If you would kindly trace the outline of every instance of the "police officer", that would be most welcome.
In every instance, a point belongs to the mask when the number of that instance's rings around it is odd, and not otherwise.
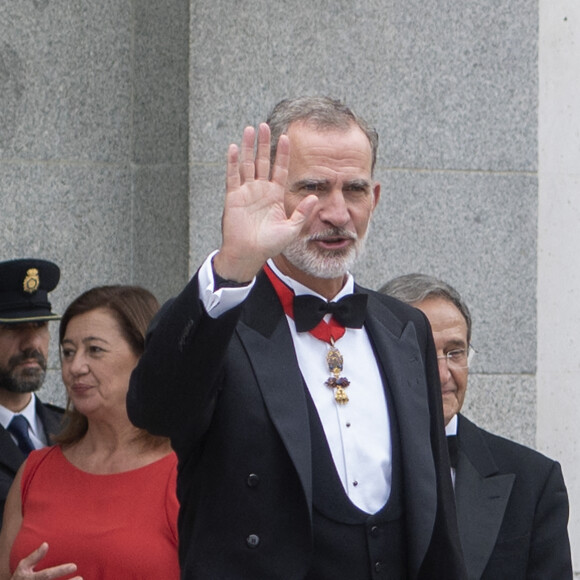
[[[32,259],[18,259],[0,263],[0,519],[9,488],[18,469],[30,451],[50,444],[50,435],[59,431],[64,409],[41,402],[34,393],[42,386],[46,374],[49,340],[48,321],[60,319],[52,310],[47,295],[59,284],[60,270],[56,264],[48,261]]]

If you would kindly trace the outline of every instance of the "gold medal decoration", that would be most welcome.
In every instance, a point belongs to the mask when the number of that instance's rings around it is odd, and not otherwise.
[[[31,268],[27,270],[26,276],[23,282],[23,291],[31,294],[37,291],[39,287],[39,274],[37,268]]]
[[[336,403],[342,405],[350,401],[345,391],[351,382],[345,377],[340,376],[343,369],[343,357],[334,342],[344,336],[346,329],[342,322],[338,322],[333,314],[328,322],[323,319],[314,327],[307,330],[313,337],[330,345],[329,349],[326,354],[326,360],[329,371],[332,376],[327,379],[324,384],[334,390],[334,396]],[[295,319],[294,302],[295,296],[293,290],[278,277],[266,263],[264,269],[278,296],[285,314],[290,318]],[[354,324],[353,328],[361,328],[362,322],[360,326]]]
[[[328,379],[325,383],[326,386],[335,390],[335,401],[339,404],[346,404],[349,400],[345,390],[350,384],[350,381],[345,377],[341,377],[340,374],[343,369],[343,358],[341,353],[334,345],[334,340],[332,340],[330,348],[326,356],[328,367],[333,376]]]

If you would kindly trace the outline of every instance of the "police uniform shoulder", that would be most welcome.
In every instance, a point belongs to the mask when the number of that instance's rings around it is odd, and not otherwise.
[[[65,411],[65,409],[59,406],[49,403],[44,403],[43,401],[42,405],[47,409],[63,415],[64,415]]]

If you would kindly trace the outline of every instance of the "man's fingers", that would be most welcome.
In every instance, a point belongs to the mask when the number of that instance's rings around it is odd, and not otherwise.
[[[258,139],[256,155],[255,170],[255,175],[257,179],[269,179],[270,167],[270,131],[269,126],[265,123],[261,123],[258,130]]]
[[[240,174],[242,182],[254,180],[255,176],[254,148],[255,134],[255,129],[252,127],[246,127],[243,134],[241,147],[240,166]]]
[[[231,192],[237,190],[246,182],[256,180],[270,180],[270,152],[271,138],[269,126],[265,123],[261,123],[258,128],[256,150],[254,156],[254,143],[256,132],[253,127],[245,127],[240,150],[234,143],[229,146],[227,157],[226,191]],[[278,185],[285,187],[288,173],[289,155],[289,139],[284,135],[279,138],[277,149],[276,160],[273,168],[271,179]]]
[[[303,224],[310,218],[318,201],[317,195],[312,194],[303,199],[296,207],[289,219],[295,227],[302,228]]]
[[[285,188],[287,184],[289,160],[290,160],[290,146],[288,137],[286,135],[282,135],[278,142],[275,162],[272,171],[272,181],[283,188]]]
[[[231,144],[228,149],[227,158],[226,187],[226,193],[237,190],[241,184],[239,164],[239,152],[238,148],[235,144]]]

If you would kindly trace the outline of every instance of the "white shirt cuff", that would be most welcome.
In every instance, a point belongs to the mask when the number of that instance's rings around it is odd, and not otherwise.
[[[255,277],[247,286],[239,287],[223,287],[214,292],[214,281],[212,265],[212,259],[217,253],[217,249],[208,256],[200,268],[198,273],[199,295],[208,315],[213,318],[217,318],[222,314],[241,304],[248,296],[255,283]]]

